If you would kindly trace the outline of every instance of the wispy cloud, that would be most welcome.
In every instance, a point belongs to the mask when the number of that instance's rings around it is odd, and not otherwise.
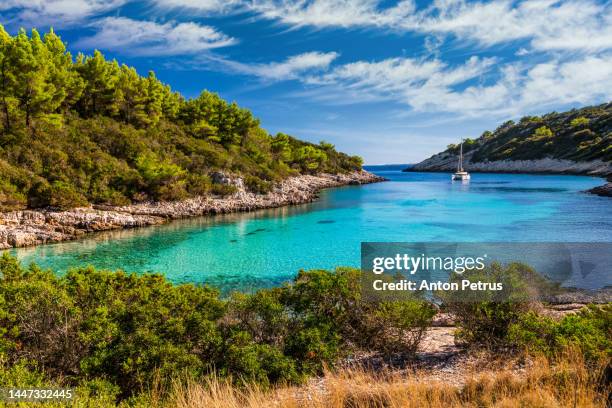
[[[172,22],[162,23],[138,20],[122,17],[106,17],[92,24],[98,31],[92,36],[83,38],[77,42],[76,47],[83,48],[98,48],[115,51],[128,55],[151,56],[194,55],[210,49],[224,47],[235,44],[237,40],[218,31],[212,27],[191,22],[181,23]]]
[[[0,3],[1,16],[15,21],[72,25],[79,22],[95,31],[91,36],[79,39],[74,45],[78,48],[99,48],[135,56],[190,56],[173,62],[190,68],[215,70],[257,78],[264,84],[277,81],[300,81],[309,96],[323,103],[363,103],[375,101],[393,101],[415,112],[451,112],[463,117],[515,114],[573,103],[587,104],[612,98],[612,3],[592,0],[498,0],[469,2],[464,0],[436,0],[428,6],[417,6],[414,0],[387,1],[383,0],[140,0],[163,10],[182,10],[174,16],[187,21],[150,21],[109,15],[131,0],[5,0]],[[202,15],[245,13],[294,27],[359,29],[363,28],[420,34],[424,39],[422,58],[401,57],[341,62],[338,52],[310,51],[270,61],[250,63],[218,55],[210,50],[237,44],[238,40],[214,27],[200,23]],[[517,49],[495,58],[470,57],[463,61],[445,59],[441,47],[448,38],[453,38],[469,51],[495,51],[495,46],[515,43]]]
[[[495,58],[485,58],[471,57],[462,64],[452,66],[436,58],[432,59],[393,58],[376,61],[360,61],[337,66],[323,75],[305,77],[304,82],[319,89],[309,91],[312,97],[332,103],[354,103],[388,100],[399,102],[419,111],[447,111],[448,95],[453,94],[455,87],[466,84],[489,72],[496,62]],[[324,90],[328,87],[334,91]]]
[[[416,20],[406,23],[398,21],[400,27],[421,32],[440,33],[452,35],[459,39],[473,41],[482,46],[489,46],[517,40],[529,40],[533,48],[539,50],[600,50],[612,48],[612,21],[610,4],[596,2],[587,0],[532,0],[517,2],[506,0],[496,0],[488,2],[469,2],[462,0],[442,0],[436,2],[433,6],[419,13]]]
[[[325,53],[319,52],[309,52],[289,57],[285,61],[255,64],[247,64],[225,60],[225,65],[230,68],[236,73],[252,75],[267,80],[279,81],[286,80],[299,79],[304,75],[323,70],[327,70],[332,62],[338,57],[338,53],[334,52]]]
[[[599,56],[587,56],[577,59],[563,60],[555,59],[533,65],[524,65],[517,63],[499,64],[493,59],[470,58],[463,64],[451,66],[437,59],[427,61],[395,58],[374,62],[357,62],[338,66],[321,76],[303,78],[306,83],[316,84],[318,88],[308,90],[309,97],[330,103],[364,103],[380,100],[388,100],[403,104],[418,112],[446,112],[473,117],[493,115],[498,116],[511,116],[552,106],[574,103],[585,104],[612,99],[612,54]],[[487,76],[490,80],[480,80],[480,76]]]
[[[530,41],[532,48],[540,50],[603,50],[612,48],[612,6],[610,2],[599,3],[593,0],[525,0],[521,1],[499,0],[470,2],[463,0],[438,0],[428,7],[418,9],[413,0],[399,0],[390,5],[382,0],[231,0],[226,2],[219,0],[152,0],[158,6],[164,8],[183,8],[207,14],[222,13],[230,11],[251,12],[263,18],[296,27],[308,26],[318,28],[338,27],[345,28],[379,28],[403,32],[414,32],[426,35],[449,35],[464,41],[471,41],[486,47],[518,40]]]
[[[403,0],[390,7],[380,8],[380,0],[319,0],[305,1],[269,0],[254,0],[247,3],[247,8],[266,18],[280,21],[286,24],[297,26],[314,26],[319,28],[328,27],[364,27],[373,26],[377,27],[394,26],[401,20],[411,20],[415,12],[415,4],[410,0]]]
[[[181,9],[186,9],[200,13],[222,13],[230,11],[233,9],[244,5],[243,0],[151,0],[152,3],[162,8]]]
[[[321,52],[313,51],[291,56],[280,62],[254,63],[245,63],[229,59],[213,54],[203,55],[191,61],[185,61],[174,68],[180,68],[214,70],[255,77],[264,82],[273,82],[293,80],[305,81],[305,78],[327,71],[332,63],[339,55],[337,52]]]
[[[81,22],[93,16],[116,9],[127,3],[130,0],[2,0],[0,3],[0,11],[6,21],[12,21],[17,24],[34,26],[46,24],[68,26]]]

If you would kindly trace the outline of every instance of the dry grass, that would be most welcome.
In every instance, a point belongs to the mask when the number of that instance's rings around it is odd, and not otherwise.
[[[428,373],[369,372],[358,369],[344,369],[338,372],[329,372],[319,381],[300,387],[281,387],[266,391],[256,386],[235,387],[227,381],[213,378],[204,383],[188,382],[176,382],[163,402],[153,396],[154,405],[160,407],[204,408],[258,408],[271,407],[294,408],[352,408],[439,407],[443,408],[464,407],[585,407],[606,407],[606,397],[611,390],[609,384],[602,385],[599,374],[603,372],[605,363],[596,369],[586,367],[579,353],[568,353],[554,364],[543,358],[534,359],[529,369],[519,372],[504,368],[489,372],[467,373],[465,383],[460,386],[454,386],[431,377]]]

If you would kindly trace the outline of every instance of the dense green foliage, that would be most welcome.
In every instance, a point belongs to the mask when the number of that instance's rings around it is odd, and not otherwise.
[[[250,294],[236,293],[223,299],[216,290],[204,286],[171,284],[159,275],[131,275],[121,272],[104,272],[88,268],[74,269],[61,278],[34,265],[25,268],[5,253],[0,259],[0,382],[6,386],[75,386],[80,406],[114,406],[117,401],[130,406],[151,406],[151,390],[166,389],[171,381],[192,379],[199,383],[208,378],[230,378],[238,384],[254,382],[264,386],[276,383],[299,383],[311,375],[320,374],[325,365],[332,366],[340,359],[364,351],[390,356],[398,354],[413,356],[425,330],[430,325],[437,308],[417,297],[400,300],[375,300],[362,298],[362,275],[358,269],[340,268],[333,272],[319,270],[299,273],[291,284]],[[472,344],[496,346],[554,356],[570,347],[581,350],[587,362],[599,362],[612,356],[612,309],[610,305],[594,306],[578,314],[554,320],[535,313],[531,308],[531,288],[545,285],[528,266],[513,264],[506,267],[496,265],[477,276],[486,281],[502,280],[508,285],[507,302],[493,298],[461,303],[455,298],[441,296],[443,310],[455,314],[461,340]]]
[[[503,290],[463,291],[440,291],[435,294],[441,301],[445,310],[455,316],[457,325],[459,329],[456,334],[457,339],[467,343],[493,346],[506,343],[509,327],[520,319],[525,313],[529,312],[542,293],[551,294],[558,286],[546,280],[528,266],[520,263],[512,263],[506,266],[494,263],[483,270],[472,269],[461,275],[454,274],[450,281],[459,281],[465,279],[476,282],[502,283]]]
[[[548,281],[524,264],[515,263],[504,266],[494,264],[482,271],[468,271],[460,278],[475,281],[503,283],[504,291],[487,291],[464,293],[449,291],[437,293],[438,298],[442,300],[444,310],[455,315],[457,327],[456,339],[471,346],[503,347],[507,349],[524,350],[531,354],[543,354],[551,358],[572,348],[580,351],[585,361],[592,363],[607,361],[612,357],[612,304],[592,305],[576,314],[571,314],[556,320],[541,314],[542,304],[536,300],[544,294],[550,295],[562,289]]]
[[[42,36],[34,29],[30,36],[23,30],[11,37],[0,25],[0,210],[27,207],[45,207],[68,208],[88,203],[121,204],[145,200],[175,200],[195,195],[229,193],[232,187],[213,183],[211,174],[219,170],[245,176],[247,187],[256,192],[267,192],[274,182],[291,175],[324,172],[337,173],[361,169],[361,159],[337,152],[331,144],[323,142],[317,145],[300,141],[285,134],[269,135],[250,111],[222,99],[216,94],[204,90],[197,98],[187,100],[158,80],[152,71],[144,78],[131,67],[107,60],[97,50],[93,56],[78,55],[74,60],[58,36],[52,31]]]
[[[515,323],[510,326],[508,332],[508,343],[523,347],[531,352],[540,352],[551,356],[567,347],[578,347],[583,353],[587,361],[598,361],[612,358],[612,303],[601,306],[592,306],[575,314],[567,315],[558,321],[532,312],[525,314]]]
[[[477,162],[501,160],[526,160],[546,158],[565,159],[580,161],[585,161],[599,159],[605,161],[612,161],[612,103],[582,108],[560,113],[554,112],[541,116],[525,116],[517,123],[510,121],[504,123],[494,131],[486,131],[477,139],[465,139],[463,147],[465,153],[473,151],[472,161]],[[449,145],[445,153],[458,154],[459,145]]]
[[[384,354],[413,353],[435,312],[433,305],[418,299],[375,303],[362,300],[360,294],[360,271],[340,268],[334,272],[320,271],[301,272],[292,284],[277,288],[261,290],[253,294],[236,294],[226,299],[220,298],[218,292],[207,287],[191,285],[173,285],[159,275],[129,275],[122,272],[103,272],[88,268],[74,270],[61,277],[33,266],[25,269],[5,253],[0,261],[0,362],[10,371],[22,367],[45,373],[48,377],[78,384],[84,381],[107,381],[125,397],[150,386],[156,381],[166,382],[183,374],[196,378],[211,374],[266,384],[281,382],[299,383],[306,376],[321,372],[324,364],[332,365],[339,358],[360,349],[378,351]]]

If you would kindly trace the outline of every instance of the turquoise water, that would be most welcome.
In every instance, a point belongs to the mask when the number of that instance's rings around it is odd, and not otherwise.
[[[498,242],[513,241],[612,242],[612,199],[585,194],[580,191],[602,184],[602,179],[578,176],[491,174],[473,174],[470,184],[451,183],[449,174],[423,173],[402,173],[396,169],[376,168],[375,172],[388,178],[389,182],[360,186],[351,186],[323,191],[319,201],[311,204],[249,213],[189,219],[154,227],[97,234],[82,240],[22,249],[12,251],[25,263],[34,262],[61,272],[78,265],[91,264],[99,268],[140,272],[161,272],[174,282],[206,282],[226,289],[246,289],[277,284],[293,277],[299,269],[330,268],[341,265],[359,266],[361,241],[485,241]]]

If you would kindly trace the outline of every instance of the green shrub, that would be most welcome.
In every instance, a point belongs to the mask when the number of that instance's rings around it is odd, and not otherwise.
[[[211,374],[229,376],[237,381],[255,381],[263,385],[300,382],[308,375],[321,373],[325,365],[332,365],[342,356],[365,349],[388,354],[414,352],[434,312],[431,304],[420,301],[373,302],[362,299],[360,288],[361,271],[342,267],[335,272],[321,271],[300,272],[293,283],[279,288],[261,290],[251,294],[235,294],[227,299],[221,299],[218,292],[205,286],[173,285],[159,275],[143,275],[98,271],[90,267],[75,269],[60,277],[33,265],[25,269],[6,253],[0,259],[0,361],[23,382],[43,381],[37,370],[43,367],[46,380],[85,388],[90,398],[124,399],[158,384],[163,387],[177,377],[199,378]]]
[[[431,325],[432,318],[438,312],[430,303],[419,300],[405,300],[401,301],[389,301],[381,302],[374,310],[371,317],[367,325],[376,327],[370,341],[369,348],[379,350],[385,354],[406,353],[410,355],[415,355],[427,328]]]
[[[244,182],[247,189],[255,193],[264,194],[270,192],[272,188],[272,183],[250,175],[245,177]]]
[[[589,125],[590,121],[590,119],[585,117],[579,117],[572,119],[572,121],[570,122],[570,126],[575,128],[578,127],[584,127]]]
[[[542,118],[541,118],[537,116],[525,116],[520,119],[520,123],[522,124],[537,123],[542,121]]]
[[[549,287],[549,283],[542,278],[532,269],[524,264],[512,263],[504,267],[496,262],[481,271],[474,269],[466,272],[462,275],[454,274],[451,278],[451,282],[467,279],[473,282],[479,281],[483,282],[500,283],[504,286],[502,291],[441,291],[436,293],[437,298],[442,301],[444,309],[454,315],[459,329],[456,335],[458,339],[467,343],[491,346],[506,343],[509,327],[518,321],[521,316],[532,308],[534,301],[542,289]]]
[[[54,181],[51,185],[41,182],[34,185],[28,194],[28,205],[31,207],[50,207],[54,209],[63,210],[75,207],[85,206],[88,204],[87,200],[83,195],[76,191],[72,185],[68,183],[60,181]]]
[[[242,342],[239,341],[232,344],[226,349],[224,354],[226,361],[227,368],[225,373],[247,382],[255,382],[266,387],[272,383],[296,383],[301,382],[302,378],[296,367],[295,360],[287,356],[280,350],[267,344],[257,344],[253,342],[246,336]],[[246,334],[243,332],[238,335]]]
[[[553,137],[553,133],[551,129],[550,129],[546,126],[541,126],[536,129],[534,133],[533,138],[536,140],[549,138]]]
[[[285,347],[287,355],[292,356],[296,361],[301,371],[309,375],[317,374],[321,374],[325,364],[329,365],[339,358],[343,354],[341,347],[343,340],[337,330],[331,325],[327,323],[317,322],[309,322],[298,330],[293,332],[288,336]]]
[[[342,341],[342,350],[347,351],[361,348],[387,355],[402,353],[414,354],[425,330],[430,324],[435,312],[433,305],[419,298],[399,300],[376,299],[363,297],[361,290],[362,284],[362,273],[358,270],[347,268],[337,268],[335,275],[322,271],[300,272],[292,289],[288,294],[292,309],[305,314],[306,321],[326,325],[334,330]]]
[[[233,325],[242,331],[247,331],[256,343],[265,343],[277,346],[282,346],[286,338],[289,334],[291,317],[283,299],[285,291],[279,288],[274,289],[260,290],[251,295],[236,293],[231,297],[228,307],[228,316],[231,320]]]
[[[8,364],[3,356],[0,361],[0,383],[4,387],[41,387],[49,384],[42,373],[32,368],[32,364],[28,364],[26,360],[17,361],[12,364]]]
[[[0,179],[0,211],[8,211],[20,209],[26,206],[27,202],[27,198],[26,195],[19,191],[17,187],[8,181]]]
[[[221,184],[215,183],[211,185],[211,193],[215,195],[221,196],[225,196],[233,194],[237,192],[237,187],[233,185],[225,184]]]
[[[187,191],[192,195],[199,196],[205,195],[210,192],[212,187],[212,183],[210,177],[203,175],[189,175],[188,182],[187,180],[186,187]]]
[[[20,361],[10,365],[3,361],[0,361],[0,383],[3,387],[20,388],[54,388],[58,387],[73,388],[74,396],[73,401],[78,401],[78,406],[86,407],[107,408],[114,408],[118,406],[117,399],[120,393],[120,388],[106,380],[101,379],[83,380],[77,384],[67,383],[60,380],[51,380],[42,372],[35,368],[36,364],[32,362]],[[53,407],[63,406],[70,407],[75,406],[72,402],[64,403],[51,403],[45,403]],[[133,399],[131,402],[136,403],[143,400],[145,396],[143,395]],[[124,406],[133,406],[131,403]]]
[[[559,321],[531,312],[525,314],[508,328],[508,339],[510,343],[518,347],[525,348],[528,352],[542,353],[548,356],[552,356],[563,351],[569,347],[576,347],[581,350],[587,361],[600,361],[612,358],[612,303],[601,306],[592,305],[579,313],[565,316]]]
[[[173,286],[158,275],[138,276],[121,273],[97,272],[90,268],[75,270],[60,278],[34,267],[22,269],[10,258],[4,255],[0,264],[0,294],[3,300],[0,316],[0,326],[4,328],[3,343],[11,362],[26,358],[33,359],[53,375],[82,378],[86,376],[112,379],[124,392],[131,392],[151,383],[154,373],[168,379],[180,372],[201,373],[218,358],[222,340],[215,321],[223,315],[224,307],[216,292],[204,287],[187,286]]]

